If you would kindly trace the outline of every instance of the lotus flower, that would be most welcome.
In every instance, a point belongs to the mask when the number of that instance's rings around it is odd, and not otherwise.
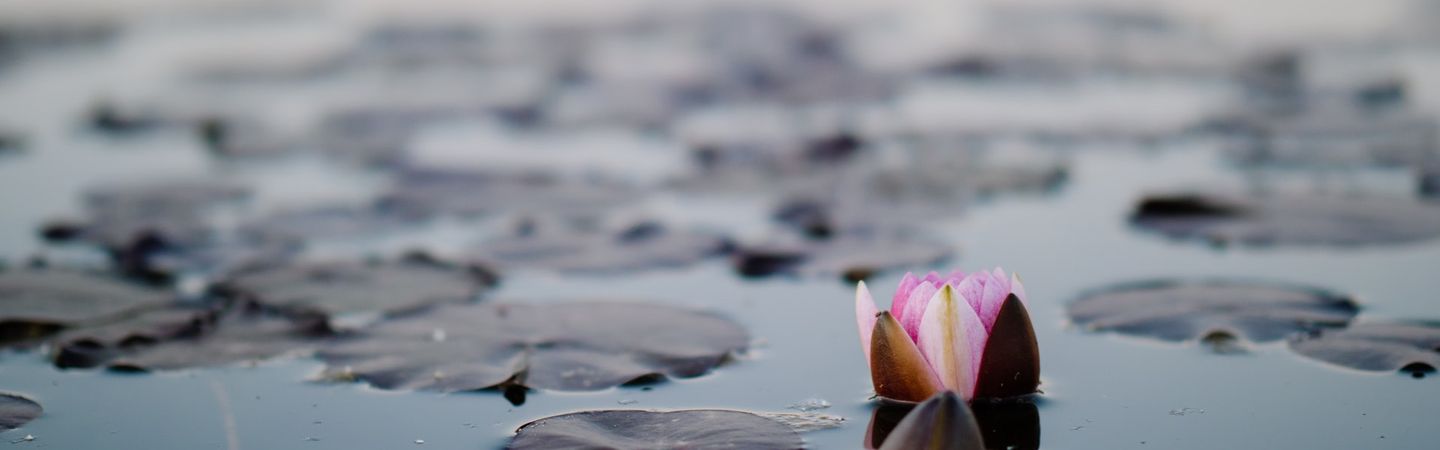
[[[897,288],[889,311],[879,311],[864,281],[857,284],[856,309],[861,341],[869,365],[876,394],[883,398],[908,402],[920,402],[944,390],[956,391],[965,399],[1010,397],[1034,393],[1039,383],[1039,353],[1032,325],[1024,304],[1024,290],[1019,280],[998,268],[990,272],[982,271],[967,275],[957,271],[945,277],[933,272],[920,279],[908,273]]]

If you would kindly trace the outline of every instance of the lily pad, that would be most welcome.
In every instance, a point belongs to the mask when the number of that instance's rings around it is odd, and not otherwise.
[[[1265,282],[1234,280],[1152,280],[1120,285],[1086,294],[1068,306],[1067,311],[1073,323],[1094,331],[1110,331],[1173,342],[1201,339],[1211,342],[1222,342],[1242,337],[1256,343],[1273,342],[1291,335],[1327,327],[1344,327],[1358,313],[1359,307],[1350,296],[1312,288]]]
[[[41,405],[34,401],[19,395],[6,392],[0,392],[0,433],[18,428],[40,416],[43,412]]]
[[[444,391],[464,391],[509,386],[576,391],[597,390],[633,382],[653,380],[661,376],[692,377],[701,375],[748,347],[748,333],[732,321],[715,315],[660,305],[637,303],[582,302],[545,304],[491,304],[443,305],[417,314],[386,321],[324,349],[317,355],[328,364],[325,373],[329,378],[362,380],[382,389],[420,389]]]
[[[1347,246],[1373,244],[1393,244],[1420,241],[1440,236],[1440,207],[1405,197],[1278,194],[1245,196],[1195,193],[1148,196],[1138,204],[1130,219],[1135,226],[1174,238],[1205,240],[1216,244],[1275,245],[1328,245]]]
[[[1324,330],[1317,333],[1292,340],[1288,345],[1292,350],[1302,355],[1333,364],[1365,371],[1399,371],[1406,372],[1417,378],[1434,373],[1440,366],[1440,322],[1382,322],[1378,323],[1360,323],[1341,330]]]
[[[340,205],[332,205],[311,208],[280,211],[260,218],[241,227],[241,233],[256,236],[262,240],[296,240],[350,238],[369,236],[398,231],[417,225],[423,217],[395,214],[381,209]]]
[[[483,243],[470,256],[476,260],[504,267],[517,267],[543,269],[565,272],[610,273],[687,265],[721,253],[728,247],[728,241],[719,235],[700,231],[672,230],[656,223],[644,222],[616,232],[539,232],[495,239]]]
[[[382,206],[402,214],[443,214],[469,216],[513,212],[542,213],[561,213],[572,216],[592,215],[629,203],[639,198],[639,192],[627,186],[611,183],[572,181],[540,176],[503,176],[476,172],[427,170],[411,170],[404,173],[397,186],[382,199]]]
[[[938,264],[953,256],[955,250],[951,245],[910,238],[874,237],[847,234],[820,241],[799,241],[772,243],[742,247],[735,252],[732,263],[742,276],[757,277],[780,275],[814,276],[819,275],[839,275],[852,280],[864,279],[878,272],[913,267],[923,267]]]
[[[212,329],[219,316],[220,310],[211,306],[178,304],[169,307],[144,310],[104,324],[71,329],[60,333],[53,341],[52,361],[59,368],[88,368],[100,366],[116,357],[139,350],[166,340],[198,336]]]
[[[136,348],[108,362],[110,369],[125,371],[156,371],[218,366],[244,362],[256,362],[289,353],[301,353],[312,351],[322,342],[333,335],[326,316],[312,311],[273,308],[249,302],[239,302],[227,309],[208,327],[198,334],[181,336]]]
[[[798,433],[785,424],[754,414],[738,411],[718,410],[645,411],[635,410],[605,410],[580,412],[548,417],[525,424],[519,428],[506,448],[513,450],[567,448],[721,449],[804,449],[804,441]]]
[[[97,274],[55,269],[0,271],[0,345],[20,343],[43,337],[70,326],[105,322],[131,312],[162,306],[174,300],[173,295],[166,292],[137,286]]]
[[[433,303],[474,299],[485,286],[493,281],[493,275],[478,268],[465,268],[418,261],[394,262],[329,262],[279,266],[240,273],[218,283],[216,290],[225,296],[246,299],[274,306],[314,309],[329,314],[340,314],[370,311],[393,312],[412,309]]]

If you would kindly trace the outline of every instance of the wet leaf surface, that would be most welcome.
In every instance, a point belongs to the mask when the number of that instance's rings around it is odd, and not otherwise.
[[[262,241],[279,240],[343,239],[360,238],[408,229],[418,225],[424,217],[395,214],[381,209],[340,205],[333,205],[301,209],[284,210],[264,216],[241,227],[241,233],[256,236]]]
[[[1407,198],[1375,195],[1366,196],[1310,195],[1287,194],[1238,196],[1218,194],[1183,193],[1147,197],[1138,204],[1130,217],[1131,223],[1141,228],[1174,238],[1207,241],[1215,244],[1272,245],[1329,245],[1348,246],[1374,244],[1395,244],[1428,240],[1440,235],[1440,207]]]
[[[505,268],[510,267],[541,269],[564,272],[617,273],[659,268],[681,267],[721,253],[727,249],[728,241],[717,234],[699,231],[673,230],[653,222],[642,222],[614,232],[602,231],[584,231],[536,232],[486,241],[468,255],[471,259]]]
[[[479,267],[462,267],[429,262],[404,260],[392,262],[326,262],[276,266],[240,273],[219,282],[217,289],[222,295],[250,300],[273,306],[312,309],[329,314],[340,314],[360,312],[392,312],[408,310],[435,303],[473,300],[493,279],[493,274]]]
[[[173,304],[169,306],[138,311],[106,323],[63,331],[51,341],[52,362],[59,368],[88,368],[100,366],[121,355],[142,350],[146,347],[172,339],[197,337],[212,330],[221,312],[220,308],[204,305]]]
[[[211,322],[196,333],[189,333],[149,345],[137,345],[121,349],[120,355],[105,363],[110,369],[122,371],[157,371],[219,366],[241,363],[254,363],[286,354],[308,353],[333,335],[326,316],[312,311],[273,308],[253,303],[241,302],[230,306]]]
[[[98,323],[116,319],[125,314],[166,305],[174,300],[174,296],[166,292],[137,286],[104,275],[57,269],[26,269],[0,272],[0,344],[19,343],[42,337],[66,327]]]
[[[585,302],[581,303],[447,305],[380,323],[318,353],[327,364],[326,373],[329,378],[362,380],[382,389],[420,389],[446,391],[468,391],[507,385],[560,390],[595,390],[666,376],[685,378],[701,375],[748,347],[749,335],[733,321],[705,313],[654,304]]]
[[[956,251],[951,245],[912,238],[843,235],[826,240],[808,241],[793,241],[748,246],[742,245],[732,257],[732,263],[741,276],[760,277],[779,275],[821,276],[843,276],[854,281],[882,272],[911,268],[921,268],[947,261]]]
[[[603,411],[587,411],[550,417],[527,423],[519,428],[506,448],[514,450],[531,450],[561,448],[731,449],[799,449],[805,447],[803,439],[797,432],[785,424],[750,413],[724,410],[692,410],[670,411],[607,410]]]
[[[1068,306],[1067,313],[1075,324],[1093,331],[1112,331],[1124,334],[1175,342],[1199,339],[1242,338],[1255,343],[1273,342],[1294,334],[1326,327],[1344,327],[1358,313],[1359,307],[1349,296],[1306,287],[1267,282],[1236,280],[1152,280],[1119,285],[1085,294]]]
[[[16,394],[0,391],[0,433],[18,428],[40,416],[43,411],[41,405],[34,401]]]
[[[1440,322],[1367,322],[1355,324],[1345,329],[1327,330],[1294,339],[1289,344],[1290,349],[1304,356],[1340,366],[1366,371],[1399,371],[1409,373],[1417,379],[1435,373],[1440,366]]]

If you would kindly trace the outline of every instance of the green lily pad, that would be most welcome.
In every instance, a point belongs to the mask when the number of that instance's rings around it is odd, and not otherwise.
[[[1278,194],[1248,196],[1194,193],[1148,196],[1137,205],[1130,219],[1135,226],[1173,238],[1201,240],[1217,244],[1272,245],[1325,245],[1346,246],[1416,242],[1440,236],[1440,207],[1405,197]]]

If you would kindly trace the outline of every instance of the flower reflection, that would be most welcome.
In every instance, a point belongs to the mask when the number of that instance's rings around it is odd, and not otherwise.
[[[969,407],[976,423],[984,448],[1024,450],[1040,448],[1040,418],[1036,404],[1027,401],[1017,402],[976,402]],[[896,432],[897,427],[918,405],[911,403],[881,401],[873,411],[864,440],[864,449],[879,449],[887,439]]]

